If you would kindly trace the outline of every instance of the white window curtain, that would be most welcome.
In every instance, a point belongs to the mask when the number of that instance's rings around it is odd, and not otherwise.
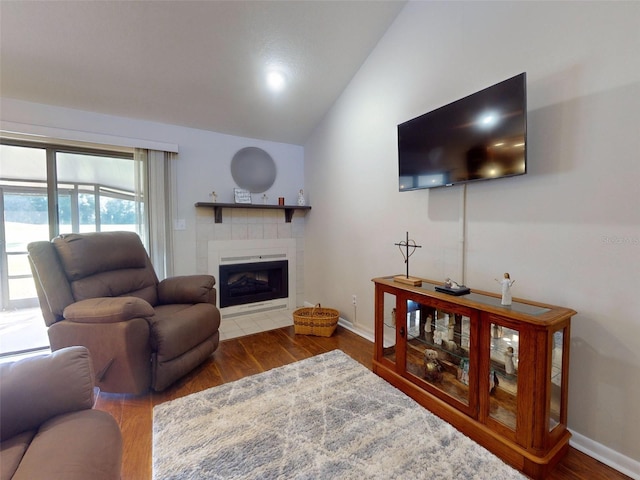
[[[159,279],[164,279],[173,275],[172,224],[173,226],[171,188],[171,162],[176,158],[174,153],[155,150],[141,149],[136,148],[134,152],[134,160],[136,164],[136,197],[141,200],[136,202],[138,225],[138,232],[148,250],[150,258]]]

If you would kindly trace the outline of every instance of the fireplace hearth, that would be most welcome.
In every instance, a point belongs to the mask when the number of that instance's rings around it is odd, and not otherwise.
[[[254,303],[288,297],[288,260],[219,265],[220,308]]]

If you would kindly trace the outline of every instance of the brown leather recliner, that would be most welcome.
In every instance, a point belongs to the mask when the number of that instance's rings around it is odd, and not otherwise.
[[[28,245],[29,258],[52,351],[75,345],[85,345],[91,353],[98,386],[105,392],[140,394],[150,388],[161,391],[207,359],[219,344],[220,313],[216,306],[215,278],[209,275],[195,275],[168,278],[159,282],[146,251],[139,237],[132,232],[101,232],[84,234],[65,234],[48,241],[35,242]]]
[[[111,414],[93,408],[96,398],[94,387],[94,375],[88,350],[84,347],[78,346],[59,350],[51,354],[0,364],[0,480],[27,480],[117,480],[121,478],[122,455],[123,451],[122,436],[117,422]]]

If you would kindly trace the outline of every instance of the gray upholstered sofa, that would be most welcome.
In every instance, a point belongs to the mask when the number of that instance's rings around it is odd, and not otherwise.
[[[120,478],[122,459],[122,438],[117,422],[109,413],[92,409],[95,399],[93,371],[88,350],[83,347],[70,347],[47,355],[24,359],[16,362],[0,364],[0,480],[63,480],[114,480]]]
[[[208,275],[197,275],[173,277],[159,281],[140,238],[133,232],[102,232],[96,233],[62,235],[50,241],[35,242],[28,245],[29,258],[52,350],[74,345],[85,345],[91,353],[98,386],[105,392],[141,394],[150,388],[159,392],[204,362],[219,345],[220,313],[216,306],[215,277]]]

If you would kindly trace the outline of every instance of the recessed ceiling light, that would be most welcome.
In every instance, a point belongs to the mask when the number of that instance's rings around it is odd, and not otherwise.
[[[270,89],[275,92],[278,92],[283,90],[286,84],[286,79],[283,73],[279,71],[268,71],[266,78],[267,84]]]

